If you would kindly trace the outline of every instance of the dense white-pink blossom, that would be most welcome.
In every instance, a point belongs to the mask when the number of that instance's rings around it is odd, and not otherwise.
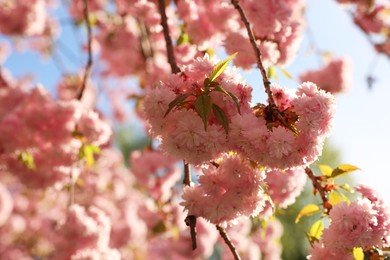
[[[45,28],[45,23],[47,18],[46,5],[45,1],[43,0],[19,1],[11,0],[9,1],[2,1],[0,4],[0,32],[7,35],[24,35],[28,36],[41,34]]]
[[[241,217],[255,215],[261,211],[265,204],[267,197],[262,189],[263,175],[260,171],[255,170],[246,162],[236,155],[235,157],[224,158],[217,169],[211,167],[208,169],[204,169],[202,174],[199,178],[199,185],[191,187],[185,187],[183,195],[184,200],[181,204],[187,210],[189,215],[193,215],[198,217],[202,217],[211,222],[217,224],[228,223]]]
[[[344,58],[340,58],[338,59],[333,59],[326,63],[323,67],[316,70],[310,70],[303,73],[299,76],[301,82],[305,82],[308,81],[313,82],[320,88],[333,94],[344,92],[351,88],[351,63],[348,59]]]
[[[180,74],[171,75],[167,81],[159,83],[155,88],[151,88],[147,90],[143,105],[145,114],[151,127],[151,131],[152,135],[161,139],[161,149],[171,155],[178,159],[185,159],[188,163],[200,164],[209,160],[219,157],[221,153],[227,151],[227,136],[224,127],[218,120],[215,112],[210,114],[205,126],[194,105],[196,99],[205,92],[204,81],[210,75],[213,67],[217,62],[206,57],[202,59],[198,58],[191,64],[182,66]],[[238,100],[238,105],[243,113],[250,110],[249,105],[251,97],[251,88],[242,82],[235,69],[226,69],[216,80],[223,88],[236,96]],[[217,106],[222,110],[226,117],[227,123],[231,122],[232,117],[238,114],[238,110],[234,101],[230,96],[218,91],[212,91],[209,95],[212,104]],[[173,108],[173,106],[168,114],[169,104],[182,95],[187,95],[185,105]]]
[[[84,109],[79,101],[56,101],[52,99],[47,91],[41,85],[29,91],[20,93],[23,97],[22,101],[9,106],[6,114],[0,120],[0,165],[8,171],[18,177],[27,185],[35,188],[52,186],[57,183],[62,184],[69,180],[70,173],[77,168],[75,163],[79,160],[79,149],[85,144],[99,146],[109,141],[111,130],[110,126],[101,120],[96,112]],[[3,88],[3,96],[13,96],[14,88]]]
[[[322,90],[318,90],[316,85],[309,82],[301,84],[294,92],[289,93],[286,89],[276,85],[272,86],[276,103],[286,121],[293,129],[282,126],[279,121],[275,119],[271,112],[264,105],[257,108],[254,113],[249,113],[235,116],[231,124],[231,129],[229,137],[229,141],[233,149],[238,151],[263,166],[281,169],[307,165],[315,161],[321,153],[324,140],[331,130],[333,126],[333,121],[335,110],[335,102],[332,95]]]
[[[285,208],[295,202],[296,198],[300,195],[303,190],[304,186],[306,182],[306,176],[303,168],[297,168],[295,169],[289,169],[284,171],[274,170],[267,172],[265,181],[267,185],[269,194],[274,204],[281,208]]]
[[[57,259],[97,259],[114,259],[112,260],[120,259],[120,255],[118,251],[109,247],[110,234],[111,224],[109,218],[102,211],[95,207],[91,207],[87,210],[79,205],[73,205],[69,208],[66,220],[60,226],[58,229],[58,236],[55,245],[56,248],[54,258]]]

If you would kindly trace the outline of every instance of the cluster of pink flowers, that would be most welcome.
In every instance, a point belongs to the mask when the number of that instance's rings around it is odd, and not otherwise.
[[[200,164],[219,157],[223,153],[233,149],[264,166],[282,169],[306,165],[314,161],[321,152],[323,141],[332,128],[335,105],[333,97],[329,94],[322,90],[318,90],[316,85],[312,83],[304,83],[293,93],[288,93],[287,89],[273,84],[273,94],[279,108],[296,129],[296,133],[286,127],[279,125],[270,118],[266,110],[259,111],[250,109],[249,104],[251,97],[251,88],[244,83],[240,81],[234,69],[227,70],[216,80],[221,86],[235,95],[239,99],[240,114],[230,96],[218,91],[210,92],[211,102],[218,105],[225,114],[229,126],[228,135],[213,113],[207,121],[207,130],[202,123],[202,119],[194,109],[194,102],[204,89],[203,81],[209,76],[214,63],[208,59],[198,59],[191,65],[183,66],[180,74],[172,75],[170,79],[147,91],[144,102],[144,108],[146,116],[151,126],[152,135],[161,139],[161,149],[174,157],[185,159],[188,163]],[[188,95],[186,104],[167,113],[170,103],[182,95]]]
[[[156,87],[148,89],[145,95],[144,104],[144,109],[147,119],[151,126],[151,134],[161,139],[161,149],[178,159],[183,159],[192,164],[200,164],[206,161],[218,158],[222,153],[227,151],[227,138],[224,127],[218,122],[215,114],[212,114],[207,121],[207,130],[201,119],[195,110],[194,104],[196,97],[200,95],[204,89],[204,80],[209,77],[216,60],[211,60],[206,57],[202,59],[198,58],[190,65],[182,66],[181,73],[171,75],[167,81],[159,83]],[[251,88],[244,83],[234,69],[229,69],[220,75],[216,80],[225,90],[230,92],[239,98],[240,112],[249,111],[249,102],[251,98]],[[238,114],[237,108],[233,100],[227,95],[218,91],[210,92],[211,102],[219,107],[225,114],[229,124],[233,116]],[[182,95],[188,95],[187,102],[184,106],[173,110],[166,115],[170,104],[173,100]]]
[[[276,217],[266,222],[265,226],[259,227],[261,226],[254,227],[250,221],[242,219],[239,220],[237,224],[227,227],[226,229],[242,259],[254,260],[259,259],[271,260],[276,259],[282,259],[282,254],[281,239],[283,232],[283,226]],[[222,239],[219,239],[218,243],[221,244],[222,250],[221,259],[232,259],[231,252]]]
[[[70,207],[67,213],[65,222],[59,226],[55,244],[56,250],[52,258],[59,259],[70,259],[74,260],[89,259],[108,259],[117,260],[121,259],[119,252],[115,249],[110,248],[109,245],[111,226],[110,220],[106,214],[101,210],[92,206],[87,210],[79,205],[75,204]]]
[[[207,169],[203,169],[203,174],[199,178],[199,185],[192,187],[185,187],[183,193],[184,200],[181,204],[187,210],[189,215],[193,215],[198,217],[202,217],[215,224],[223,224],[231,222],[243,216],[258,215],[263,208],[266,200],[266,196],[262,188],[262,184],[264,177],[262,173],[253,169],[249,164],[245,164],[239,156],[224,159],[216,170],[212,165]]]
[[[185,22],[185,30],[188,34],[191,41],[198,45],[201,50],[215,49],[223,44],[228,54],[238,53],[237,57],[234,61],[235,65],[247,69],[251,68],[256,62],[252,47],[250,45],[246,30],[244,25],[241,21],[239,14],[234,8],[230,1],[208,1],[200,0],[194,1],[184,0],[178,2],[177,8],[179,17]],[[266,64],[275,64],[284,65],[290,63],[294,57],[299,45],[303,30],[303,1],[269,1],[265,0],[257,1],[247,0],[240,2],[250,21],[253,26],[254,33],[259,47],[262,51],[262,55],[263,59]]]
[[[389,9],[390,5],[387,1],[369,1],[361,0],[357,1],[349,0],[338,0],[339,3],[351,7],[355,24],[365,33],[369,36],[371,40],[374,44],[374,46],[378,52],[390,55],[390,40],[388,32],[390,29],[390,21],[387,14],[387,10]]]
[[[275,84],[272,86],[273,96],[278,107],[288,122],[295,128],[295,132],[279,124],[273,117],[267,109],[260,108],[254,113],[243,114],[234,118],[231,125],[230,140],[234,149],[263,166],[274,168],[283,169],[307,165],[315,161],[321,153],[324,140],[332,128],[335,109],[334,99],[332,95],[322,90],[319,90],[315,84],[309,82],[305,82],[298,87],[295,91],[288,92],[288,90]]]
[[[42,34],[45,28],[45,23],[47,18],[46,5],[45,0],[19,1],[13,0],[8,1],[2,1],[0,4],[0,32],[4,34],[11,35],[24,35],[28,36]]]
[[[177,160],[165,155],[159,151],[146,151],[142,154],[139,152],[134,152],[131,157],[131,168],[133,173],[136,178],[138,183],[147,189],[152,198],[161,202],[165,202],[173,197],[172,187],[180,180],[182,174],[182,170],[176,166]]]
[[[350,78],[351,74],[351,64],[349,60],[345,58],[338,59],[333,59],[328,62],[323,67],[316,70],[310,70],[303,73],[299,75],[300,82],[307,82],[305,81],[315,82],[320,88],[333,94],[342,93],[349,89],[352,82]]]
[[[303,190],[304,186],[306,182],[306,175],[303,168],[298,168],[294,169],[290,169],[283,171],[277,170],[273,170],[266,172],[266,177],[265,182],[267,185],[267,189],[270,196],[274,204],[281,208],[286,208],[294,203]]]
[[[360,186],[356,189],[361,193],[362,197],[356,201],[349,204],[346,201],[336,205],[329,214],[330,222],[330,226],[323,231],[323,238],[311,248],[311,254],[310,259],[326,259],[336,257],[340,259],[353,259],[352,250],[355,247],[360,247],[364,250],[368,250],[374,247],[382,248],[389,245],[390,231],[390,213],[382,200],[374,190],[366,186]]]
[[[96,112],[84,109],[80,103],[76,101],[65,102],[53,100],[45,89],[41,85],[29,91],[17,87],[5,86],[0,89],[1,99],[10,100],[1,104],[3,113],[0,117],[0,167],[18,176],[22,182],[32,187],[39,188],[45,188],[58,183],[63,184],[69,180],[70,173],[78,168],[76,164],[79,160],[79,151],[83,144],[101,146],[109,140],[111,133],[111,129],[109,125],[100,119]],[[11,105],[8,101],[15,101]]]
[[[253,0],[244,0],[242,4],[253,27],[253,31],[257,39],[259,44],[263,50],[265,57],[270,57],[271,59],[265,59],[266,62],[282,65],[287,65],[293,60],[299,47],[302,36],[304,25],[303,12],[304,2],[300,0],[282,1],[284,0],[271,1],[263,0],[259,1]],[[252,64],[256,63],[252,54]],[[252,51],[248,47],[245,52]]]
[[[136,75],[146,80],[142,85],[147,86],[160,79],[164,79],[170,74],[170,68],[166,58],[166,50],[164,37],[160,23],[160,18],[157,3],[153,1],[137,0],[131,4],[127,3],[118,6],[117,12],[109,15],[105,13],[97,13],[97,26],[99,31],[95,38],[100,50],[100,58],[106,63],[107,67],[103,72],[103,76],[116,76],[123,77],[132,75]],[[195,47],[187,43],[175,46],[175,57],[179,64],[185,64],[194,58],[197,54]],[[171,37],[178,38],[180,33],[170,20],[169,20]],[[166,15],[173,17],[173,10]]]

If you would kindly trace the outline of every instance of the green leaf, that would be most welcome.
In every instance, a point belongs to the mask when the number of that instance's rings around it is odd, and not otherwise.
[[[36,167],[33,156],[28,152],[26,151],[24,151],[19,154],[18,158],[21,163],[29,169],[32,170],[36,170]]]
[[[357,167],[349,164],[344,164],[339,166],[332,171],[331,178],[334,178],[339,176],[353,171],[359,170],[361,169]]]
[[[205,90],[206,89],[210,88],[208,87],[212,87],[217,88],[215,87],[219,86],[219,83],[214,81],[212,81],[208,78],[205,78],[204,83]]]
[[[230,56],[226,59],[220,62],[215,65],[209,78],[210,78],[211,81],[214,81],[219,75],[223,73],[223,72],[226,68],[228,64],[237,54],[237,52]]]
[[[85,159],[87,166],[88,167],[89,167],[93,166],[95,162],[94,157],[95,154],[99,154],[100,152],[100,148],[94,145],[90,144],[84,144],[80,149],[79,154],[79,158],[81,159]]]
[[[364,253],[362,248],[360,247],[354,247],[353,250],[353,255],[355,260],[364,260]]]
[[[176,106],[181,103],[187,98],[192,95],[190,94],[186,93],[188,94],[183,94],[177,97],[172,101],[169,103],[168,108],[168,109],[164,115],[165,118],[171,110]]]
[[[199,96],[198,96],[195,101],[194,104],[195,109],[199,116],[201,117],[204,124],[204,127],[206,131],[207,129],[207,122],[211,112],[212,106],[211,97],[207,95],[203,94]]]
[[[267,77],[271,79],[271,78],[276,79],[277,79],[277,74],[275,68],[272,66],[270,66],[267,70]]]
[[[226,95],[230,96],[230,97],[234,102],[236,106],[238,113],[241,114],[240,110],[239,101],[239,100],[233,93],[226,90],[221,86],[219,85],[215,87],[215,90],[225,94]]]
[[[330,166],[326,165],[318,165],[319,168],[323,176],[325,176],[330,177],[332,174],[333,169]]]
[[[310,238],[315,238],[316,240],[320,240],[324,227],[322,219],[320,219],[313,224],[310,229],[309,234],[312,237]]]
[[[279,68],[284,75],[289,79],[292,79],[292,77],[284,68],[280,67]]]
[[[306,216],[310,216],[321,212],[321,211],[318,205],[313,204],[309,204],[302,208],[297,217],[295,221],[295,223],[298,223],[302,217]]]
[[[218,105],[214,104],[212,104],[212,106],[213,112],[216,117],[218,121],[223,127],[227,135],[228,133],[228,121],[225,113]]]

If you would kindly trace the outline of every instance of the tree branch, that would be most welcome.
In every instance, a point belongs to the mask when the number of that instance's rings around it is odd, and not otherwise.
[[[176,74],[180,72],[180,71],[179,67],[178,67],[175,59],[173,47],[172,40],[170,36],[169,29],[167,21],[167,17],[165,9],[165,1],[163,0],[158,0],[160,14],[161,16],[161,24],[163,28],[164,37],[166,42],[167,53],[168,59],[168,63],[170,64],[172,73]]]
[[[241,259],[235,247],[231,241],[228,235],[225,230],[221,226],[217,225],[216,226],[216,227],[226,244],[229,248],[233,255],[235,260],[239,260]]]
[[[165,0],[158,0],[159,10],[161,17],[161,24],[163,28],[164,37],[165,39],[167,52],[168,62],[170,65],[172,73],[176,74],[180,72],[180,70],[176,63],[172,41],[170,36],[169,29],[167,21],[167,17],[165,9]],[[185,220],[186,225],[190,227],[191,238],[192,242],[192,248],[194,251],[197,247],[196,234],[196,216],[192,215],[188,215]],[[191,178],[189,164],[183,161],[184,165],[184,177],[183,184],[190,187],[191,182]]]
[[[192,215],[188,215],[185,220],[186,225],[190,227],[191,238],[192,242],[192,248],[194,251],[197,247],[196,234],[196,216]],[[183,184],[186,186],[190,186],[191,182],[190,165],[183,160],[184,166],[184,175]]]
[[[272,95],[271,87],[270,86],[271,84],[269,80],[264,66],[262,61],[262,57],[260,49],[256,43],[256,40],[250,24],[245,12],[239,3],[239,0],[231,0],[232,5],[237,9],[244,24],[246,28],[250,42],[255,53],[256,58],[257,62],[257,66],[261,72],[262,78],[266,93],[268,97],[268,101],[272,112],[275,117],[286,127],[295,132],[292,127],[288,125],[284,118],[282,116],[279,110],[276,105]]]
[[[184,168],[184,175],[183,184],[187,186],[190,186],[191,181],[191,177],[190,172],[189,164],[187,163],[183,160]]]
[[[330,214],[329,213],[332,208],[332,206],[329,202],[324,188],[321,184],[321,180],[319,177],[315,176],[311,169],[308,167],[306,167],[305,170],[306,175],[309,177],[313,185],[313,188],[319,193],[323,203],[324,211],[326,214]]]
[[[83,12],[86,25],[87,29],[87,37],[88,39],[87,44],[87,48],[88,56],[87,63],[85,67],[84,76],[83,76],[81,88],[76,99],[81,100],[89,77],[90,77],[91,69],[93,64],[92,51],[92,30],[90,21],[89,16],[88,0],[83,0],[84,6]]]

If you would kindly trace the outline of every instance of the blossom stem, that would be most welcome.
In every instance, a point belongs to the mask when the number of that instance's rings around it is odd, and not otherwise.
[[[92,32],[91,23],[89,17],[89,13],[88,0],[84,0],[83,3],[84,3],[84,7],[83,12],[87,30],[87,39],[88,37],[87,44],[87,53],[88,55],[83,78],[81,88],[76,99],[81,100],[85,89],[86,89],[86,85],[91,73],[91,69],[93,64],[92,51]]]
[[[188,215],[185,220],[186,225],[190,227],[190,231],[192,243],[192,248],[194,251],[197,247],[196,234],[196,216],[192,215]],[[183,184],[186,186],[190,186],[191,181],[190,166],[190,165],[183,160],[184,166],[184,175]]]
[[[221,226],[217,225],[216,226],[216,227],[226,244],[229,248],[233,255],[235,260],[239,260],[241,259],[235,247],[231,241],[228,235],[225,230]]]
[[[256,45],[256,40],[249,21],[247,16],[245,12],[239,3],[239,0],[231,0],[232,4],[239,13],[242,21],[246,28],[250,42],[254,50],[257,62],[257,66],[261,73],[263,82],[270,106],[273,114],[283,125],[291,130],[291,126],[289,126],[281,114],[279,110],[276,105],[272,95],[271,84],[269,80],[264,66],[262,60],[262,56],[261,51],[257,44]]]
[[[332,206],[329,202],[324,189],[320,182],[321,182],[319,178],[315,176],[311,169],[308,167],[306,167],[305,170],[306,175],[309,177],[312,183],[315,190],[319,193],[323,203],[324,211],[327,214],[329,214],[330,210],[331,210]]]
[[[168,59],[168,63],[170,64],[172,73],[176,74],[180,72],[180,71],[179,67],[178,67],[175,59],[173,47],[172,40],[169,33],[169,29],[167,21],[167,17],[165,9],[165,1],[163,0],[158,0],[159,7],[159,11],[161,16],[161,24],[163,28],[163,31],[166,44],[167,53]]]
[[[189,164],[187,163],[183,160],[184,166],[184,175],[183,184],[187,186],[190,186],[191,181],[191,177],[190,172]]]
[[[165,9],[165,0],[158,0],[159,10],[161,17],[161,26],[163,27],[163,31],[166,44],[167,54],[168,58],[168,62],[170,65],[172,73],[175,74],[179,73],[180,71],[175,59],[173,46],[171,37],[170,36],[169,29],[167,21],[167,17]],[[191,237],[192,243],[192,248],[194,251],[197,247],[196,234],[196,216],[188,215],[185,220],[185,222],[190,228]],[[184,177],[183,184],[190,187],[191,179],[189,164],[183,161],[184,165]]]

